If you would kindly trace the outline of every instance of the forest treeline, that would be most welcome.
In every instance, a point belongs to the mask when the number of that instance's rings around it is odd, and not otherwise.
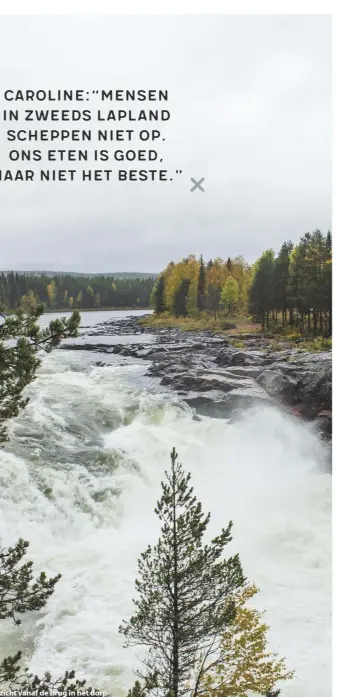
[[[166,313],[176,317],[194,317],[209,315],[216,317],[220,314],[250,316],[264,327],[286,325],[305,333],[331,335],[332,331],[332,240],[330,231],[325,235],[319,230],[304,235],[295,246],[291,241],[284,242],[278,254],[271,249],[265,251],[253,265],[248,264],[241,255],[224,261],[220,258],[206,260],[191,255],[178,262],[170,262],[158,277],[116,278],[107,275],[91,276],[58,274],[54,275],[2,272],[0,276],[0,306],[10,309],[19,308],[24,297],[31,296],[43,304],[47,310],[115,308],[119,307],[146,308],[152,304],[156,314]]]
[[[113,278],[106,275],[92,276],[58,274],[54,275],[17,273],[13,272],[2,272],[0,276],[0,305],[12,309],[19,307],[23,297],[30,295],[40,302],[44,304],[46,309],[54,310],[59,309],[89,309],[123,307],[148,308],[150,304],[150,297],[154,282],[154,277],[144,278]]]
[[[284,242],[278,254],[271,249],[264,251],[257,261],[251,266],[240,256],[225,261],[220,258],[211,259],[206,264],[202,256],[198,259],[193,254],[177,263],[171,262],[158,277],[154,285],[151,299],[155,312],[159,314],[166,312],[176,317],[197,316],[204,313],[212,313],[216,319],[218,313],[251,315],[254,321],[260,322],[264,328],[274,324],[289,325],[305,332],[330,336],[332,331],[332,239],[330,231],[325,235],[319,230],[304,235],[296,245],[289,241]]]

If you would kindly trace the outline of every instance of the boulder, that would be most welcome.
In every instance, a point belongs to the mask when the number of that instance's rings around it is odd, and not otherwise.
[[[195,392],[189,393],[184,397],[184,401],[190,406],[195,409],[198,414],[220,418],[230,418],[232,413],[241,409],[247,409],[253,407],[268,405],[272,403],[271,399],[264,391],[257,387],[257,389],[243,388],[235,389],[228,393],[217,390],[213,390],[203,393],[197,393]]]
[[[323,362],[319,364],[310,364],[311,369],[302,371],[298,379],[298,387],[295,396],[295,402],[301,404],[302,414],[310,418],[316,418],[321,411],[331,411],[332,405],[332,367],[330,362]]]
[[[258,375],[257,380],[258,384],[262,386],[268,393],[268,394],[284,403],[293,404],[293,399],[298,387],[298,381],[289,375],[285,374],[280,370],[266,369]]]
[[[325,411],[320,412],[314,422],[314,425],[320,434],[323,440],[330,441],[332,434],[332,412],[328,410],[323,410]]]
[[[219,365],[227,367],[230,366],[242,366],[261,365],[265,365],[267,361],[265,354],[263,352],[256,350],[246,351],[248,350],[240,350],[229,347],[223,350],[218,353],[214,361]]]

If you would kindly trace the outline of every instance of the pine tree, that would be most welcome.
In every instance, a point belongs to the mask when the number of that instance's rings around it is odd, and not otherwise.
[[[18,280],[18,275],[15,275],[12,271],[8,276],[10,290],[9,291],[9,299],[10,307],[15,308],[17,307],[20,301],[20,293],[18,287],[17,278]]]
[[[129,691],[127,697],[146,697],[151,694],[153,689],[159,687],[158,682],[158,676],[157,672],[145,677],[143,685],[136,679],[134,686]],[[169,695],[165,696],[162,697],[169,697]]]
[[[146,676],[156,670],[160,687],[174,697],[178,697],[190,693],[187,683],[201,657],[207,656],[216,637],[229,623],[235,615],[234,605],[230,600],[231,593],[245,582],[238,555],[220,560],[231,538],[232,522],[208,544],[203,544],[203,538],[209,524],[210,514],[204,515],[190,485],[190,474],[186,475],[177,460],[177,454],[174,448],[171,454],[171,469],[166,473],[166,482],[162,482],[162,495],[155,510],[162,524],[161,535],[157,544],[148,547],[138,561],[139,577],[136,581],[137,598],[134,602],[136,610],[131,619],[121,625],[120,631],[126,637],[127,645],[145,645],[150,648],[144,663],[146,667]]]
[[[222,283],[224,279],[224,265],[222,264],[222,260],[218,258],[213,261],[209,262],[207,266],[207,276],[208,298],[208,305],[214,314],[214,318],[216,319],[220,304]]]
[[[283,244],[277,257],[274,262],[273,275],[273,309],[282,312],[282,325],[286,322],[286,314],[289,306],[288,295],[289,269],[290,257],[293,248],[292,242],[288,241]]]
[[[22,301],[22,306],[10,315],[4,314],[4,309],[0,308],[3,321],[0,327],[0,443],[6,440],[6,427],[4,422],[13,417],[17,416],[19,409],[24,407],[27,401],[22,395],[23,390],[34,378],[40,362],[37,356],[38,349],[50,350],[59,344],[62,339],[69,336],[76,336],[80,320],[79,314],[75,311],[67,321],[65,318],[52,321],[47,329],[41,331],[37,323],[38,319],[43,311],[43,306],[36,303],[35,299],[28,294]]]
[[[200,260],[197,293],[197,307],[199,311],[205,310],[205,304],[206,282],[206,276],[205,267],[202,254]]]
[[[329,230],[326,237],[326,258],[324,268],[324,277],[325,299],[325,303],[328,314],[328,336],[332,336],[332,238],[331,233]]]
[[[255,315],[260,315],[263,327],[269,324],[269,312],[273,307],[273,278],[274,256],[273,250],[266,250],[257,261],[255,265],[254,274],[249,296],[250,311]]]
[[[173,313],[176,317],[183,316],[187,316],[187,300],[190,284],[190,280],[184,277],[174,295],[173,302]]]
[[[22,392],[25,386],[33,380],[39,363],[37,352],[39,348],[49,351],[66,336],[76,336],[80,318],[77,312],[69,319],[57,319],[51,322],[47,329],[41,330],[36,322],[43,311],[43,305],[37,305],[33,293],[29,291],[22,299],[22,306],[8,316],[4,313],[4,308],[0,308],[2,320],[0,327],[0,443],[7,439],[5,420],[17,415],[19,410],[26,404],[27,400],[22,398]],[[0,549],[0,619],[12,619],[18,626],[22,622],[17,616],[29,611],[38,611],[44,606],[53,592],[60,575],[49,579],[43,571],[34,581],[32,561],[21,564],[27,550],[29,543],[21,539],[13,547]],[[48,672],[41,678],[21,668],[21,652],[5,657],[0,664],[0,685],[4,684],[17,694],[25,693],[40,694],[75,695],[77,689],[83,689],[85,694],[89,694],[93,688],[84,689],[85,681],[76,680],[74,671],[67,671],[62,679],[54,680]]]
[[[153,305],[155,313],[158,314],[162,313],[166,311],[165,302],[165,278],[161,274],[154,285],[151,297],[151,304]]]
[[[298,323],[300,331],[304,332],[304,318],[311,306],[311,265],[309,261],[309,250],[311,243],[311,233],[306,233],[300,240],[299,244],[295,246],[290,256],[289,277],[289,297],[290,307],[296,310],[298,314]],[[291,323],[293,326],[294,320],[291,316]]]
[[[22,613],[33,610],[40,610],[46,603],[52,593],[57,582],[62,577],[59,575],[49,580],[43,572],[33,584],[32,561],[20,566],[18,566],[26,553],[29,543],[20,539],[16,545],[7,549],[0,549],[0,619],[12,618],[16,624],[22,623],[17,617],[17,613]]]
[[[31,561],[21,564],[29,546],[28,542],[21,539],[13,547],[0,549],[0,619],[12,618],[17,625],[22,624],[17,615],[30,611],[40,611],[54,591],[55,586],[61,577],[61,575],[49,579],[43,571],[35,581],[33,575],[33,565]],[[42,678],[30,673],[21,667],[22,654],[19,650],[15,655],[4,658],[0,664],[0,686],[4,685],[11,690],[13,694],[30,694],[43,695],[54,694],[63,697],[71,697],[79,691],[86,695],[92,694],[93,690],[85,687],[85,681],[75,680],[75,671],[67,671],[62,679],[53,680],[50,673],[46,672]]]

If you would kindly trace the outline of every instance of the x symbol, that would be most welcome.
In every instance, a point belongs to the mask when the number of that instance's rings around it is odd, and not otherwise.
[[[192,192],[198,188],[199,189],[203,192],[206,190],[201,186],[202,181],[203,183],[205,179],[206,178],[202,178],[197,182],[194,178],[190,178],[194,185],[190,191]]]

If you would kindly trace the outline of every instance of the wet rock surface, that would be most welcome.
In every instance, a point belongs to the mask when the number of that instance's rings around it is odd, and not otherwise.
[[[249,408],[267,404],[278,405],[307,420],[312,421],[324,439],[331,439],[332,372],[331,352],[313,354],[300,352],[296,345],[277,351],[270,350],[270,342],[265,338],[255,334],[241,335],[244,348],[240,349],[233,347],[228,338],[210,331],[186,332],[179,329],[144,327],[136,317],[111,320],[93,329],[84,340],[81,336],[77,342],[66,342],[60,348],[64,350],[83,350],[104,354],[117,354],[124,357],[137,358],[150,362],[147,375],[158,378],[162,386],[168,386],[178,393],[199,414],[230,419],[245,407]],[[130,339],[124,343],[119,343],[121,336]],[[140,334],[141,340],[135,340]],[[144,340],[148,336],[149,344]],[[100,341],[94,340],[99,335]]]

